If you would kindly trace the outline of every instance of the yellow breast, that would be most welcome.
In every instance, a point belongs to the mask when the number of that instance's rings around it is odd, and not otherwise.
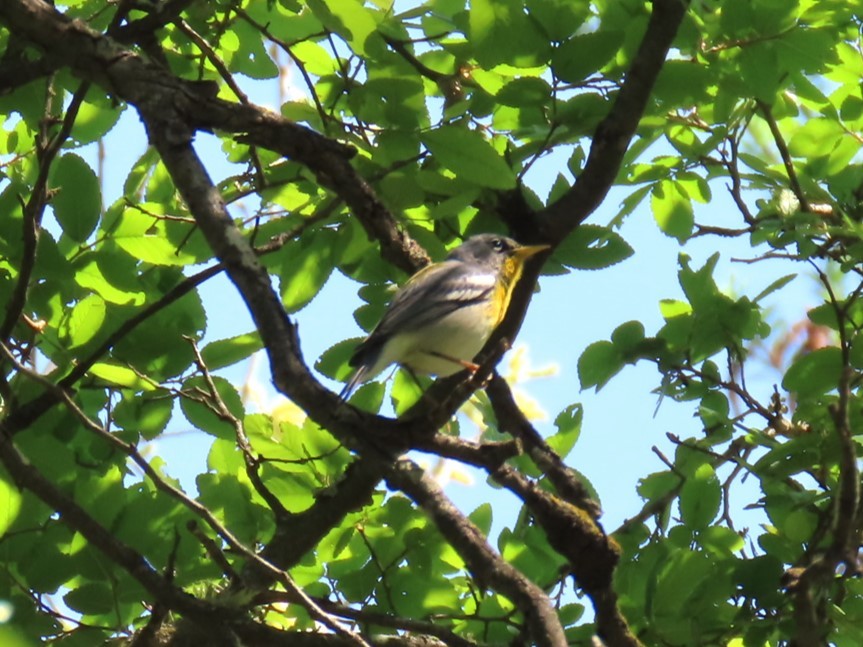
[[[501,323],[505,316],[509,306],[513,290],[518,281],[521,276],[523,267],[523,260],[519,258],[506,258],[503,262],[499,278],[490,302],[490,306],[495,327]]]

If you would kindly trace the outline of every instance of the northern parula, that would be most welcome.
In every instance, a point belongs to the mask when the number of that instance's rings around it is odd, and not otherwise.
[[[510,238],[494,234],[482,234],[470,238],[452,251],[444,261],[427,266],[415,274],[399,288],[381,320],[364,341],[358,345],[348,363],[356,369],[339,396],[345,400],[357,385],[373,378],[391,364],[398,363],[415,373],[448,376],[464,369],[476,371],[479,367],[472,362],[506,314],[514,287],[521,276],[525,261],[530,257],[550,247],[546,245],[522,246]]]

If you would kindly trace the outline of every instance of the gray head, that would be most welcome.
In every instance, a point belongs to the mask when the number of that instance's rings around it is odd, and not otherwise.
[[[477,264],[497,266],[505,259],[522,247],[514,239],[498,234],[481,234],[470,237],[447,256],[447,260],[455,260]]]

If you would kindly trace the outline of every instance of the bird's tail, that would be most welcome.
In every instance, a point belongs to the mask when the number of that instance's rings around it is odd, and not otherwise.
[[[340,400],[344,402],[348,399],[354,390],[362,381],[367,372],[367,368],[366,365],[359,365],[343,388],[339,395]]]
[[[382,348],[382,341],[373,333],[355,348],[348,362],[349,366],[356,367],[354,372],[340,393],[339,397],[342,402],[346,401],[358,385],[374,377],[380,369],[372,372],[379,358]]]

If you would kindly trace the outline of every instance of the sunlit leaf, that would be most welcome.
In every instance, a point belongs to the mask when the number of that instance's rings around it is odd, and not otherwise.
[[[90,367],[89,372],[111,384],[132,389],[138,391],[151,391],[157,388],[155,384],[150,380],[140,375],[133,370],[127,367],[103,362],[99,362],[94,364]]]
[[[806,397],[819,395],[838,388],[839,377],[842,366],[842,355],[840,349],[835,347],[829,347],[816,350],[802,356],[793,363],[786,373],[782,383],[783,388],[792,391],[797,392]]]
[[[620,47],[624,37],[623,32],[613,31],[599,31],[591,33],[575,35],[562,43],[556,48],[552,58],[552,65],[556,75],[564,81],[573,82],[579,82],[600,69],[609,62]]]
[[[581,433],[581,429],[583,417],[583,407],[579,404],[574,404],[568,406],[558,414],[554,421],[557,429],[557,433],[549,437],[546,441],[554,451],[562,457],[566,457],[575,445]]]
[[[681,243],[688,239],[692,233],[694,222],[694,215],[691,202],[688,197],[682,194],[677,188],[673,182],[663,181],[655,185],[651,192],[651,207],[656,221],[661,231],[667,235],[676,239]]]
[[[721,490],[719,481],[712,466],[705,463],[696,469],[694,473],[686,478],[680,492],[680,508],[683,522],[688,526],[698,529],[706,528],[718,513],[721,497]]]
[[[599,341],[588,346],[582,354],[578,361],[578,374],[583,389],[594,386],[599,390],[623,367],[623,361],[619,349],[609,341]]]
[[[5,474],[0,473],[0,536],[4,535],[16,520],[21,507],[22,500],[20,492],[8,479]]]
[[[533,66],[545,60],[549,49],[547,39],[525,13],[523,2],[519,0],[472,0],[469,13],[470,41],[475,49],[477,59],[484,67],[489,68],[502,63],[520,67]],[[506,43],[505,48],[500,45]]]
[[[287,312],[294,313],[309,303],[325,284],[335,266],[334,254],[335,236],[333,231],[322,230],[302,242],[289,244],[280,252],[284,260],[280,272],[282,301]]]
[[[230,338],[211,342],[202,348],[201,353],[203,359],[209,370],[214,370],[235,364],[261,349],[263,345],[258,332],[252,332]]]
[[[504,160],[479,132],[454,126],[445,126],[422,135],[422,141],[437,161],[457,174],[460,178],[479,185],[499,189],[509,189],[515,185],[515,176]]]

